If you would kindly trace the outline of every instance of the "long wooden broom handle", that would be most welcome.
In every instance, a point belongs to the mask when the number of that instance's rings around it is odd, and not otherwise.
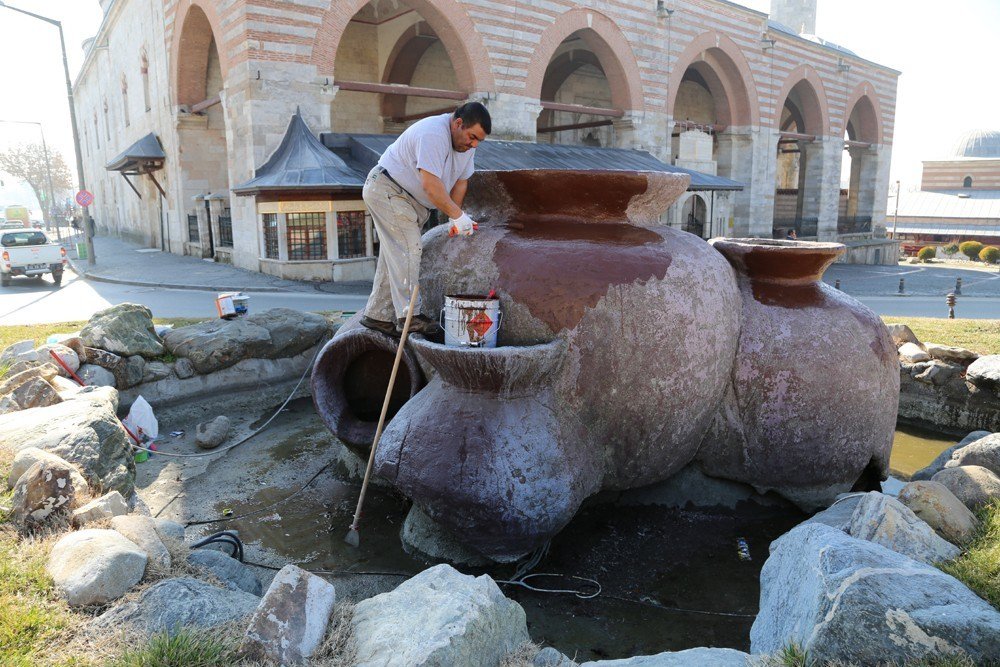
[[[408,309],[393,365],[388,385],[370,454],[356,510],[351,527],[352,530],[357,530],[377,448],[381,437],[391,397],[407,338],[410,325],[418,294],[419,285],[415,284],[412,290]]]

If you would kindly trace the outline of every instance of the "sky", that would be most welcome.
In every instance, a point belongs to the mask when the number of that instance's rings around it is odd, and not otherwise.
[[[946,157],[959,136],[970,129],[1000,129],[1000,87],[997,83],[997,39],[1000,34],[1000,0],[952,0],[946,3],[929,0],[819,0],[817,32],[821,37],[851,49],[863,57],[902,71],[899,83],[891,180],[901,180],[904,190],[919,187],[921,160]],[[57,29],[48,24],[0,7],[0,121],[22,120],[42,123],[50,149],[61,151],[75,173],[75,162]],[[83,61],[82,41],[96,33],[103,15],[97,0],[3,0],[8,4],[62,21],[71,75],[74,79]],[[15,143],[39,140],[39,126],[0,122],[0,149]],[[0,189],[0,204],[33,200],[29,191],[4,177],[5,187]],[[769,0],[743,0],[742,5],[767,12]]]

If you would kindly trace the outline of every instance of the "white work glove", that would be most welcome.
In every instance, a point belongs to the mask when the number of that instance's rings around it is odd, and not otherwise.
[[[454,219],[450,219],[449,236],[454,236],[458,235],[467,236],[471,236],[474,231],[478,229],[478,224],[473,221],[464,211],[459,218]]]

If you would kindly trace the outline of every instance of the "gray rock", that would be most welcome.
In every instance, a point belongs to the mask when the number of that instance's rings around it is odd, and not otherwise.
[[[123,356],[141,355],[149,358],[161,355],[164,351],[163,345],[153,326],[151,310],[144,306],[125,302],[111,307],[94,314],[81,331],[79,336],[87,346],[102,349]]]
[[[985,468],[978,466],[963,466],[952,468],[946,468],[933,476],[932,481],[939,482],[945,486],[970,509],[974,511],[987,503],[993,498],[1000,497],[1000,476]]]
[[[983,390],[990,391],[995,395],[1000,396],[1000,355],[990,355],[980,357],[969,366],[966,372],[966,377],[967,381]]]
[[[953,364],[940,361],[935,359],[928,363],[924,370],[914,375],[914,379],[921,382],[935,386],[939,386],[943,385],[961,373],[961,367]]]
[[[0,396],[0,415],[4,415],[19,411],[22,408],[9,396]]]
[[[540,650],[535,656],[532,662],[532,667],[577,667],[577,663],[572,660],[553,647],[547,647]]]
[[[148,565],[160,572],[168,572],[171,566],[171,555],[157,533],[153,519],[147,516],[133,515],[114,516],[111,520],[112,528],[134,543],[145,552],[148,558]]]
[[[252,323],[245,318],[231,320],[212,320],[171,330],[164,335],[164,343],[167,349],[177,357],[187,358],[198,373],[205,374],[231,366],[246,358],[263,356],[270,346],[271,339],[268,330]],[[181,371],[175,367],[175,370],[181,378]]]
[[[918,517],[930,526],[938,535],[954,544],[964,544],[972,539],[978,526],[978,521],[973,513],[944,485],[934,481],[914,481],[904,486],[897,499],[905,505]]]
[[[39,461],[51,462],[56,465],[67,465],[71,471],[71,478],[76,496],[89,494],[89,486],[77,468],[60,457],[49,452],[34,447],[30,447],[21,450],[16,454],[11,464],[11,468],[7,480],[9,488],[13,488],[20,477],[33,465]]]
[[[247,566],[237,560],[218,551],[207,549],[195,549],[188,555],[187,560],[191,565],[211,573],[227,588],[231,590],[241,590],[247,593],[260,597],[263,591],[261,582],[254,572]]]
[[[70,370],[76,372],[79,368],[81,364],[79,357],[73,349],[61,344],[44,344],[32,352],[21,355],[19,359],[33,362],[37,364],[51,363],[57,367],[59,374],[65,377],[70,377],[69,373],[58,364],[53,358],[50,351],[56,354]]]
[[[294,565],[287,565],[278,572],[253,615],[246,633],[243,648],[248,655],[259,660],[270,659],[282,665],[301,664],[313,655],[323,642],[336,599],[335,588],[323,579]]]
[[[267,358],[279,358],[293,356],[313,346],[330,332],[330,324],[323,316],[313,313],[285,308],[276,308],[250,315],[245,320],[267,330],[270,337],[270,344],[262,354]]]
[[[125,496],[130,496],[133,490],[135,465],[128,443],[128,437],[120,424],[116,415],[118,393],[112,388],[88,388],[80,389],[74,399],[42,409],[26,410],[0,416],[0,448],[15,452],[31,447],[51,452],[78,467],[91,486],[120,491]]]
[[[358,644],[358,664],[366,666],[475,665],[496,665],[507,654],[529,641],[523,609],[516,603],[505,598],[493,580],[485,575],[476,578],[461,574],[448,565],[437,565],[406,581],[394,590],[360,602],[355,609],[353,625]]]
[[[904,324],[888,324],[887,328],[897,348],[906,343],[920,344],[919,340],[908,326]]]
[[[114,530],[88,529],[70,533],[59,540],[53,548],[48,561],[47,570],[52,577],[58,594],[72,606],[79,606],[105,603],[120,597],[141,580],[147,561],[146,554],[136,545]]]
[[[66,513],[72,505],[75,495],[72,479],[72,468],[63,461],[39,460],[23,473],[17,481],[12,500],[12,517],[16,525],[30,527],[43,525],[56,513]]]
[[[78,372],[78,376],[87,386],[106,387],[116,387],[116,380],[113,372],[106,369],[100,366],[88,363],[81,366]]]
[[[189,359],[183,358],[178,358],[174,365],[174,372],[179,379],[187,379],[194,376],[197,372],[193,364]]]
[[[51,385],[39,376],[28,380],[16,388],[10,395],[22,410],[48,407],[60,403],[62,399]]]
[[[803,523],[821,523],[845,532],[849,532],[854,513],[865,493],[849,493],[840,495],[833,504],[825,510],[819,512]]]
[[[625,659],[586,662],[579,667],[750,667],[754,665],[749,654],[732,649],[720,648],[695,648],[677,652],[666,652],[654,655],[636,657]]]
[[[945,468],[974,465],[986,468],[1000,476],[1000,432],[985,437],[967,445],[954,452],[950,460],[945,464]]]
[[[39,378],[48,381],[52,379],[58,375],[58,370],[54,365],[46,363],[47,364],[41,364],[15,374],[8,373],[4,380],[0,384],[0,395],[9,394],[26,382],[32,379]]]
[[[16,342],[6,347],[0,354],[0,364],[14,362],[17,357],[26,352],[31,352],[34,348],[34,341],[30,339]]]
[[[914,343],[905,343],[898,348],[898,353],[901,360],[906,363],[917,363],[931,360],[930,356],[918,345]]]
[[[173,373],[173,369],[171,365],[160,361],[152,361],[145,364],[142,380],[142,383],[155,382],[170,377]],[[193,372],[193,368],[190,370]]]
[[[761,573],[760,610],[750,632],[752,654],[775,654],[791,643],[797,643],[815,662],[838,661],[869,665],[916,660],[948,651],[963,650],[975,661],[1000,660],[1000,613],[951,576],[871,542],[858,540],[828,526],[814,523],[798,526],[778,539]]]
[[[936,534],[930,526],[919,518],[907,507],[897,500],[876,492],[868,492],[859,502],[852,517],[850,533],[853,537],[873,542],[923,563],[931,564],[955,558],[961,553],[959,549]]]
[[[208,422],[198,424],[196,428],[196,445],[203,449],[213,449],[226,440],[230,430],[230,420],[225,416],[219,416]]]
[[[943,451],[927,466],[910,477],[912,481],[930,480],[935,474],[944,468],[946,463],[950,460],[954,452],[989,435],[990,431],[984,431],[980,430],[971,432],[957,444]]]
[[[127,358],[125,362],[125,381],[123,388],[131,387],[140,384],[143,380],[146,362],[144,358],[139,355],[132,355]]]
[[[259,599],[247,593],[220,588],[192,578],[174,578],[158,582],[143,592],[137,601],[116,606],[93,621],[92,626],[99,630],[131,630],[147,636],[165,632],[172,636],[181,628],[186,627],[206,629],[215,627],[247,617],[255,610]]]
[[[88,361],[86,365],[93,366],[98,366],[110,372],[114,378],[115,386],[124,389],[127,379],[126,359],[120,355],[104,350],[96,348],[85,347]]]
[[[925,343],[924,348],[929,355],[934,359],[938,359],[943,361],[961,365],[967,365],[979,358],[980,355],[964,348],[947,346],[934,343]]]
[[[117,491],[113,491],[86,504],[73,512],[72,521],[74,526],[82,526],[92,522],[128,514],[128,506],[121,494]]]
[[[438,562],[445,561],[450,563],[476,566],[489,565],[492,561],[465,546],[461,540],[433,521],[417,505],[413,505],[406,517],[400,535],[404,550],[411,555],[421,559]]]
[[[154,527],[162,541],[171,539],[176,541],[183,542],[185,538],[185,529],[183,525],[176,522],[161,518],[154,518]]]

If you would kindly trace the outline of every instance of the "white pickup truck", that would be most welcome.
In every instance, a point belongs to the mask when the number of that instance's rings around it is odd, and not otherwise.
[[[65,250],[59,244],[51,242],[43,231],[28,228],[0,230],[0,284],[5,287],[10,285],[11,279],[16,276],[39,277],[50,273],[56,286],[60,285],[63,277],[64,267],[67,262]]]

